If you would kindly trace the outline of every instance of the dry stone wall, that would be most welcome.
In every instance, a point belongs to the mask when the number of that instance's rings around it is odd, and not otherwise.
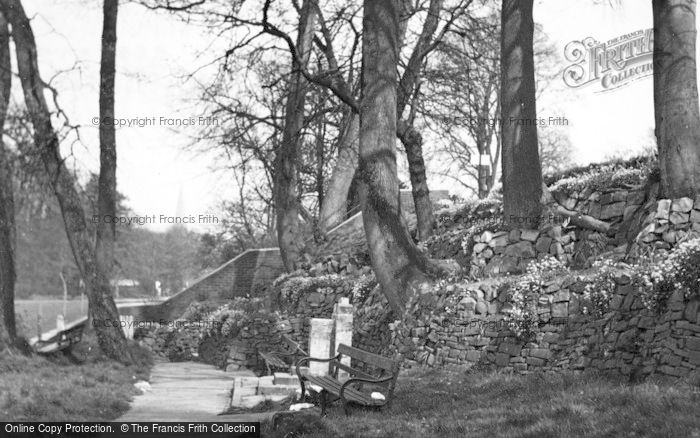
[[[439,222],[437,235],[427,245],[431,256],[456,259],[482,282],[443,284],[430,293],[415,297],[402,321],[396,321],[378,288],[356,303],[352,288],[359,276],[370,274],[360,216],[352,219],[318,248],[302,275],[282,277],[267,292],[272,296],[270,309],[245,320],[238,330],[219,336],[206,336],[199,346],[199,355],[208,362],[230,369],[244,367],[263,371],[259,350],[285,350],[281,337],[283,333],[307,347],[310,318],[331,318],[334,304],[342,297],[349,298],[355,307],[353,345],[382,355],[400,354],[406,366],[490,366],[520,372],[600,369],[633,377],[655,373],[676,377],[698,372],[700,365],[700,298],[685,300],[681,294],[673,294],[661,314],[645,308],[638,293],[625,275],[619,275],[608,312],[600,317],[584,313],[582,306],[586,280],[571,275],[547,282],[537,302],[538,323],[529,337],[516,336],[509,322],[514,309],[506,292],[504,275],[521,273],[530,262],[552,255],[569,266],[607,252],[631,260],[653,251],[666,250],[687,239],[700,236],[700,198],[652,201],[654,191],[639,186],[598,191],[590,189],[552,193],[560,205],[610,223],[614,232],[607,234],[584,230],[546,218],[540,230],[499,230],[500,208],[488,203],[463,215],[453,213]],[[219,273],[229,276],[229,283],[245,273],[239,269]],[[265,278],[278,270],[275,260]],[[244,289],[253,289],[256,280],[251,278]]]
[[[582,313],[581,302],[584,282],[571,278],[555,280],[545,285],[545,292],[539,298],[538,313],[541,323],[534,328],[534,334],[526,341],[514,335],[507,321],[512,308],[505,298],[501,282],[492,280],[468,284],[449,285],[431,294],[417,297],[405,321],[392,324],[392,349],[406,360],[405,365],[422,365],[433,367],[452,365],[486,365],[524,373],[536,370],[549,371],[594,369],[614,372],[629,376],[656,373],[676,377],[685,376],[700,368],[700,319],[698,298],[685,303],[681,294],[676,294],[670,299],[667,309],[660,315],[646,309],[627,278],[621,275],[608,313],[600,318]]]
[[[199,356],[203,361],[227,370],[232,371],[245,368],[261,372],[265,371],[265,365],[258,351],[272,351],[283,352],[289,350],[281,335],[293,337],[293,331],[289,320],[283,316],[273,313],[258,312],[252,316],[241,321],[237,329],[225,332],[220,331],[205,335],[199,345]]]
[[[503,231],[500,226],[500,209],[487,204],[470,211],[446,212],[439,220],[438,233],[426,244],[431,257],[456,259],[474,278],[488,278],[510,273],[522,273],[529,262],[551,255],[570,266],[584,266],[601,253],[609,253],[618,257],[632,259],[659,249],[669,249],[678,242],[700,234],[700,199],[683,198],[676,200],[647,200],[656,190],[645,190],[640,187],[595,191],[588,189],[569,193],[555,192],[554,196],[560,204],[567,208],[606,222],[612,226],[610,235],[576,227],[553,216],[545,217],[539,230],[519,230]]]
[[[261,373],[266,371],[264,363],[259,355],[259,351],[287,351],[288,347],[282,339],[282,335],[288,336],[304,348],[308,348],[310,322],[310,318],[331,318],[336,303],[342,298],[353,299],[352,292],[354,278],[333,274],[314,277],[302,276],[284,277],[277,281],[270,292],[278,295],[274,300],[276,307],[271,310],[262,310],[249,316],[237,315],[238,321],[224,321],[225,328],[218,328],[205,334],[198,346],[199,357],[206,362],[228,370],[247,368]],[[387,303],[377,288],[367,299],[364,306],[355,306],[353,344],[365,349],[378,352],[389,345],[390,335],[388,328],[391,317],[386,314]],[[359,270],[363,274],[368,274],[369,268]]]
[[[644,227],[635,240],[630,250],[633,257],[640,256],[658,250],[668,250],[678,243],[688,239],[700,236],[700,196],[694,200],[686,197],[675,200],[666,199],[658,201],[643,223]]]

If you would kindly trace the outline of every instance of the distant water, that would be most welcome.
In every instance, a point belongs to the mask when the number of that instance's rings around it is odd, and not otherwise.
[[[56,328],[56,320],[58,315],[63,313],[63,300],[59,299],[35,299],[33,300],[15,300],[15,309],[17,317],[17,326],[19,334],[26,337],[31,337],[36,336],[40,327],[41,333]],[[66,324],[70,322],[81,318],[87,316],[88,305],[86,296],[81,302],[80,298],[67,301],[64,319]],[[128,298],[116,300],[117,305],[142,303],[148,301],[152,302],[153,298],[147,299]]]

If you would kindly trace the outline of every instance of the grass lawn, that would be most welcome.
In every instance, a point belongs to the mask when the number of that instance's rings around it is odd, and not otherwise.
[[[0,421],[107,421],[115,419],[128,409],[130,400],[137,392],[133,385],[137,380],[147,379],[152,362],[149,353],[134,345],[130,348],[137,358],[137,364],[128,367],[106,359],[99,354],[96,342],[91,336],[85,336],[83,342],[76,346],[75,356],[83,362],[75,364],[63,357],[49,358],[38,356],[25,356],[3,352],[0,358]]]
[[[668,382],[650,380],[644,383],[632,384],[596,375],[556,375],[534,374],[521,376],[490,372],[408,371],[400,377],[392,407],[380,412],[354,408],[350,417],[345,417],[339,403],[334,404],[327,417],[316,423],[306,421],[294,437],[515,437],[628,437],[639,436],[674,437],[700,437],[700,379],[673,385]],[[262,436],[281,437],[288,431],[268,432]]]

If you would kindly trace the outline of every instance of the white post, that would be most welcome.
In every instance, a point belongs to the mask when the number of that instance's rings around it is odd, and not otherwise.
[[[62,331],[65,329],[65,325],[64,316],[60,314],[56,316],[56,328],[58,331]]]
[[[133,315],[120,315],[120,320],[126,339],[133,339],[133,334],[134,330],[133,323]]]
[[[37,322],[38,338],[39,342],[41,340],[42,330],[41,326],[42,318],[42,303],[40,300],[39,303],[37,317]]]
[[[336,355],[339,344],[344,344],[348,346],[352,346],[353,322],[353,306],[349,303],[349,299],[341,296],[334,308],[333,319],[334,317],[335,338],[333,355]],[[349,374],[346,372],[341,370],[338,374],[338,380],[344,380],[349,378]],[[350,357],[344,356],[340,360],[344,365],[351,366],[351,361]]]
[[[333,320],[324,318],[311,318],[310,323],[309,348],[309,356],[317,358],[328,358],[331,353],[331,341],[333,326]],[[309,372],[311,375],[324,376],[329,374],[329,367],[327,362],[321,362],[309,361]]]

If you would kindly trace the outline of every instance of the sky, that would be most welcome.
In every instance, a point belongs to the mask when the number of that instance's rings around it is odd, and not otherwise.
[[[194,119],[194,125],[204,123],[194,103],[198,94],[197,83],[183,80],[185,76],[204,64],[212,54],[209,45],[211,38],[195,26],[189,26],[166,14],[153,12],[133,3],[124,3],[120,6],[117,36],[116,117],[127,119],[156,117],[151,126],[122,127],[117,130],[118,164],[118,190],[127,196],[129,206],[140,215],[222,215],[216,208],[220,201],[235,196],[232,178],[217,169],[220,165],[213,156],[186,150],[193,142],[196,126],[177,129],[167,126],[167,119]],[[23,0],[38,42],[41,75],[60,91],[60,103],[73,124],[81,125],[82,146],[64,147],[64,153],[72,152],[78,168],[96,171],[99,167],[99,146],[94,118],[98,116],[99,63],[102,21],[101,0]],[[599,86],[568,88],[560,77],[553,91],[546,91],[538,102],[538,117],[565,117],[569,123],[565,128],[574,147],[574,162],[581,164],[603,160],[617,154],[632,154],[652,144],[653,124],[652,77],[648,76],[616,90],[601,93]],[[569,64],[564,57],[564,49],[569,42],[591,37],[601,42],[652,27],[651,3],[638,0],[603,1],[585,0],[540,0],[535,2],[534,18],[553,42],[561,56],[562,70]],[[432,189],[452,189],[455,184],[430,178]],[[189,228],[206,232],[212,225],[196,224]],[[169,225],[161,224],[151,228],[164,231]],[[198,74],[205,79],[208,73],[206,69]]]

